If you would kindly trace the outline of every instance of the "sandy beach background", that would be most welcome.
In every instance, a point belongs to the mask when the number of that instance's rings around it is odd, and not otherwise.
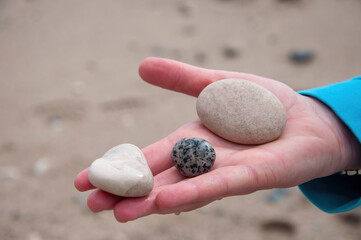
[[[275,189],[221,200],[193,212],[165,216],[155,215],[124,224],[116,223],[112,212],[92,213],[86,206],[86,193],[78,193],[72,185],[76,174],[114,145],[127,142],[143,147],[160,139],[187,122],[196,118],[195,99],[146,84],[138,75],[138,66],[142,59],[153,56],[169,58],[208,68],[247,72],[279,80],[298,90],[334,83],[361,74],[361,0],[355,0],[197,0],[193,1],[169,0],[79,0],[75,1],[17,0],[0,0],[0,240],[82,240],[142,240],[183,239],[200,240],[233,239],[296,239],[361,240],[361,208],[345,214],[331,215],[319,211],[304,198],[297,188],[283,190]],[[289,55],[295,51],[307,52],[305,63],[291,61]]]

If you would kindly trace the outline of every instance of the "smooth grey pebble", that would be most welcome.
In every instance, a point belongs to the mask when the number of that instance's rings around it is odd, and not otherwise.
[[[298,64],[302,64],[307,63],[313,60],[315,56],[314,52],[312,50],[308,50],[306,49],[304,50],[294,50],[290,52],[289,57],[291,61]]]

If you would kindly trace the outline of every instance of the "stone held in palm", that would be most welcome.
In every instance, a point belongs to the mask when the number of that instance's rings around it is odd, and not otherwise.
[[[90,182],[96,187],[105,191],[119,196],[130,197],[138,197],[147,195],[152,190],[154,181],[152,173],[142,152],[137,146],[130,144],[122,144],[114,147],[105,153],[103,157],[95,160],[90,166],[88,176]]]
[[[197,113],[203,125],[207,127],[210,131],[223,138],[232,142],[243,144],[261,144],[275,140],[280,136],[285,127],[287,118],[286,112],[283,105],[275,95],[264,87],[250,81],[239,79],[224,79],[213,83],[207,86],[200,94],[197,100]]]
[[[203,139],[199,138],[182,138],[177,142],[173,148],[171,155],[171,159],[174,165],[177,169],[183,176],[190,177],[194,177],[205,173],[209,171],[212,167],[215,161],[216,155],[215,151],[212,145],[207,141]]]

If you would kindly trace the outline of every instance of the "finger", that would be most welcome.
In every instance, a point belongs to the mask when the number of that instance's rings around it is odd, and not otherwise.
[[[215,81],[228,78],[233,78],[246,80],[254,82],[266,88],[275,94],[283,102],[285,106],[291,105],[293,101],[289,103],[290,99],[289,98],[290,92],[295,93],[292,89],[283,83],[255,75],[244,73],[234,72],[215,70],[211,70],[197,67],[187,64],[171,60],[159,58],[148,58],[143,60],[139,67],[139,74],[142,78],[142,79],[151,84],[164,88],[197,97],[199,94],[206,86]]]
[[[154,186],[152,191],[146,196],[138,198],[126,198],[119,202],[113,204],[115,218],[120,222],[125,222],[136,219],[139,216],[145,216],[149,210],[153,208],[154,200],[158,193],[163,187],[167,185],[176,183],[184,179],[185,177],[178,173],[178,171],[173,167],[155,176],[154,181]]]
[[[224,167],[220,169],[216,169],[208,173],[195,178],[191,178],[173,185],[169,185],[160,192],[157,197],[157,206],[164,211],[173,211],[193,203],[202,202],[213,201],[227,196],[248,194],[254,191],[258,187],[255,180],[255,176],[248,166],[231,166],[227,167]]]
[[[164,185],[152,192],[152,194],[144,198],[133,200],[126,199],[118,203],[114,208],[114,214],[117,220],[121,222],[125,222],[155,213],[174,213],[191,210],[199,206],[203,206],[217,199],[227,196],[238,194],[246,194],[255,191],[255,175],[245,166],[231,166],[220,169],[217,169],[206,174],[179,182],[175,184]]]
[[[171,167],[173,168],[167,169],[167,170],[162,172],[154,177],[154,185],[153,189],[155,189],[165,185],[172,184],[176,183],[185,179],[185,177],[181,175],[175,167]]]
[[[114,207],[114,215],[117,221],[122,222],[126,222],[130,221],[149,215],[153,213],[162,214],[168,214],[173,213],[178,214],[196,209],[206,205],[213,201],[208,201],[198,202],[181,206],[176,209],[165,209],[168,211],[152,211],[152,209],[157,209],[154,199],[156,195],[156,191],[151,198],[143,199],[136,199],[132,201],[125,201],[121,202]]]
[[[244,73],[215,70],[206,69],[197,67],[187,64],[172,60],[159,58],[150,57],[142,61],[139,67],[139,74],[142,78],[144,80],[151,84],[164,88],[184,93],[193,96],[198,96],[201,91],[209,84],[215,81],[227,78],[238,78],[255,82],[266,87],[274,88],[272,86],[276,81],[250,74]]]
[[[95,188],[90,182],[88,178],[88,174],[89,168],[86,168],[77,175],[74,181],[74,185],[78,191],[82,191],[81,192],[93,189]]]
[[[88,207],[94,212],[100,212],[98,211],[108,210],[112,209],[115,205],[115,204],[119,202],[124,197],[117,196],[107,192],[98,189],[94,191],[88,196],[87,203]]]
[[[163,171],[171,167],[172,163],[170,158],[172,149],[175,143],[176,139],[168,137],[161,140],[142,149],[142,151],[152,172],[153,176],[154,176]]]
[[[127,198],[114,195],[101,190],[94,190],[88,197],[87,203],[89,208],[93,211],[96,212],[113,209],[116,204],[120,201]],[[161,173],[154,177],[154,185],[153,189],[156,189],[164,185],[176,183],[184,179],[184,177],[177,172],[176,168],[171,168]],[[136,199],[134,198],[129,198],[132,199]]]
[[[212,71],[196,67],[183,63],[178,62],[176,61],[158,58],[147,58],[140,64],[139,69],[139,74],[142,78],[144,80],[154,85],[164,88],[184,93],[193,96],[198,96],[201,90],[213,81],[215,80]]]

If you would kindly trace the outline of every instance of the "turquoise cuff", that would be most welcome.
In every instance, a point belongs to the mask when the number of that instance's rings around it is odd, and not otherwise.
[[[361,205],[361,176],[351,176],[335,174],[330,176],[322,178],[315,179],[300,185],[299,188],[308,200],[320,209],[325,212],[330,213],[339,213],[349,211]]]
[[[303,194],[316,206],[320,209],[328,213],[338,213],[351,210],[361,205],[361,176],[351,176],[335,174],[331,176],[315,179],[300,185],[299,187]],[[347,81],[323,87],[299,92],[300,94],[313,97],[319,100],[328,106],[345,124],[353,133],[361,144],[361,76],[359,76]]]

